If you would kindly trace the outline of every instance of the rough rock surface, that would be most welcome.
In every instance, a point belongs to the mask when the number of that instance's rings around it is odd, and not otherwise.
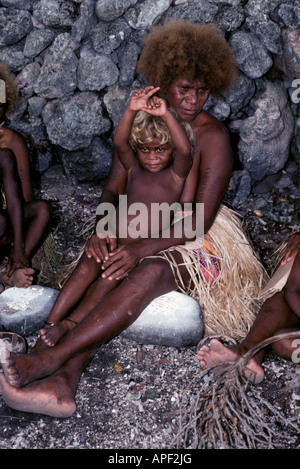
[[[4,32],[0,44],[0,59],[6,62],[16,77],[21,97],[20,103],[11,116],[10,125],[24,135],[31,149],[32,162],[38,178],[57,164],[76,182],[97,184],[107,176],[112,153],[112,134],[132,90],[143,84],[143,77],[136,75],[135,68],[143,38],[154,24],[162,24],[170,18],[188,19],[202,24],[214,22],[232,47],[240,72],[238,83],[223,97],[217,100],[212,97],[207,106],[208,110],[227,125],[235,142],[236,171],[246,170],[250,177],[251,193],[256,182],[278,172],[291,162],[299,163],[299,140],[298,136],[299,102],[297,95],[299,87],[299,1],[279,0],[268,2],[258,0],[217,2],[213,0],[128,0],[124,1],[98,0],[68,1],[56,0],[3,0],[0,5],[0,26]],[[86,164],[93,166],[95,147],[99,154],[102,150],[101,141],[106,145],[105,162],[100,171],[88,172],[85,180],[80,165],[77,173],[75,164],[70,171],[69,162],[83,150]],[[243,185],[237,185],[236,201],[242,198]],[[71,153],[63,158],[66,149]]]

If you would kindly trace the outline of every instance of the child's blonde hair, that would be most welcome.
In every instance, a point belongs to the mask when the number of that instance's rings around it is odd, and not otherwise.
[[[173,141],[168,127],[161,117],[151,115],[144,111],[138,111],[133,122],[129,139],[129,142],[133,150],[136,151],[138,145],[145,145],[151,142],[156,138],[160,143],[162,145],[169,143],[174,147]],[[194,147],[194,134],[191,125],[187,122],[179,121],[176,113],[173,109],[169,108],[170,111],[179,122],[186,133],[191,145],[191,153],[193,153]]]

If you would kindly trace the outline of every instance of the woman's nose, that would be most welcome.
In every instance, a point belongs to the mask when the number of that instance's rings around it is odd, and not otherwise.
[[[188,100],[189,102],[195,104],[193,103],[197,103],[197,92],[194,90],[189,90],[188,96]]]

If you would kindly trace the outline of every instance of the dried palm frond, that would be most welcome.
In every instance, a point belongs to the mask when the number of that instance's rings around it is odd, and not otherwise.
[[[271,403],[266,400],[244,376],[243,371],[246,364],[258,351],[271,343],[285,338],[300,337],[300,330],[275,336],[265,340],[252,349],[238,361],[224,364],[220,370],[220,364],[212,374],[210,369],[195,377],[183,394],[180,409],[180,423],[178,432],[172,443],[176,448],[209,449],[271,449],[283,447],[288,443],[284,433],[284,427],[293,428],[299,435],[300,429],[299,421],[294,422],[292,418],[287,418]],[[192,394],[196,386],[197,392]]]

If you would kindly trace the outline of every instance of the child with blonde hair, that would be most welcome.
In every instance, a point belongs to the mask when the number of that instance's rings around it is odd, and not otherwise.
[[[132,93],[130,101],[124,112],[116,129],[114,140],[115,149],[128,174],[125,192],[128,210],[124,210],[121,203],[117,206],[116,213],[117,225],[115,234],[119,249],[140,237],[150,237],[152,232],[152,204],[166,203],[170,206],[179,201],[184,185],[185,179],[190,169],[192,161],[191,149],[193,144],[193,131],[189,123],[180,124],[173,111],[168,108],[165,99],[153,95],[160,89],[150,86]],[[83,253],[79,262],[81,266],[86,265],[85,276],[79,275],[77,266],[68,282],[74,287],[74,282],[78,282],[78,288],[88,289],[88,294],[93,288],[93,282],[100,276],[101,286],[96,289],[104,296],[117,287],[122,279],[111,280],[105,277],[105,273],[101,276],[102,262],[98,263],[92,258]],[[77,309],[68,317],[64,317],[56,311],[55,304],[45,325],[41,332],[41,336],[47,345],[52,346],[69,330],[82,320],[87,311]],[[130,208],[137,204],[143,204],[147,216],[139,218],[139,228],[135,225],[137,216]],[[155,228],[160,232],[172,223],[172,211],[169,211],[166,217],[159,221]],[[98,227],[103,218],[98,222],[97,229],[98,236],[105,236],[104,224],[100,230]]]

